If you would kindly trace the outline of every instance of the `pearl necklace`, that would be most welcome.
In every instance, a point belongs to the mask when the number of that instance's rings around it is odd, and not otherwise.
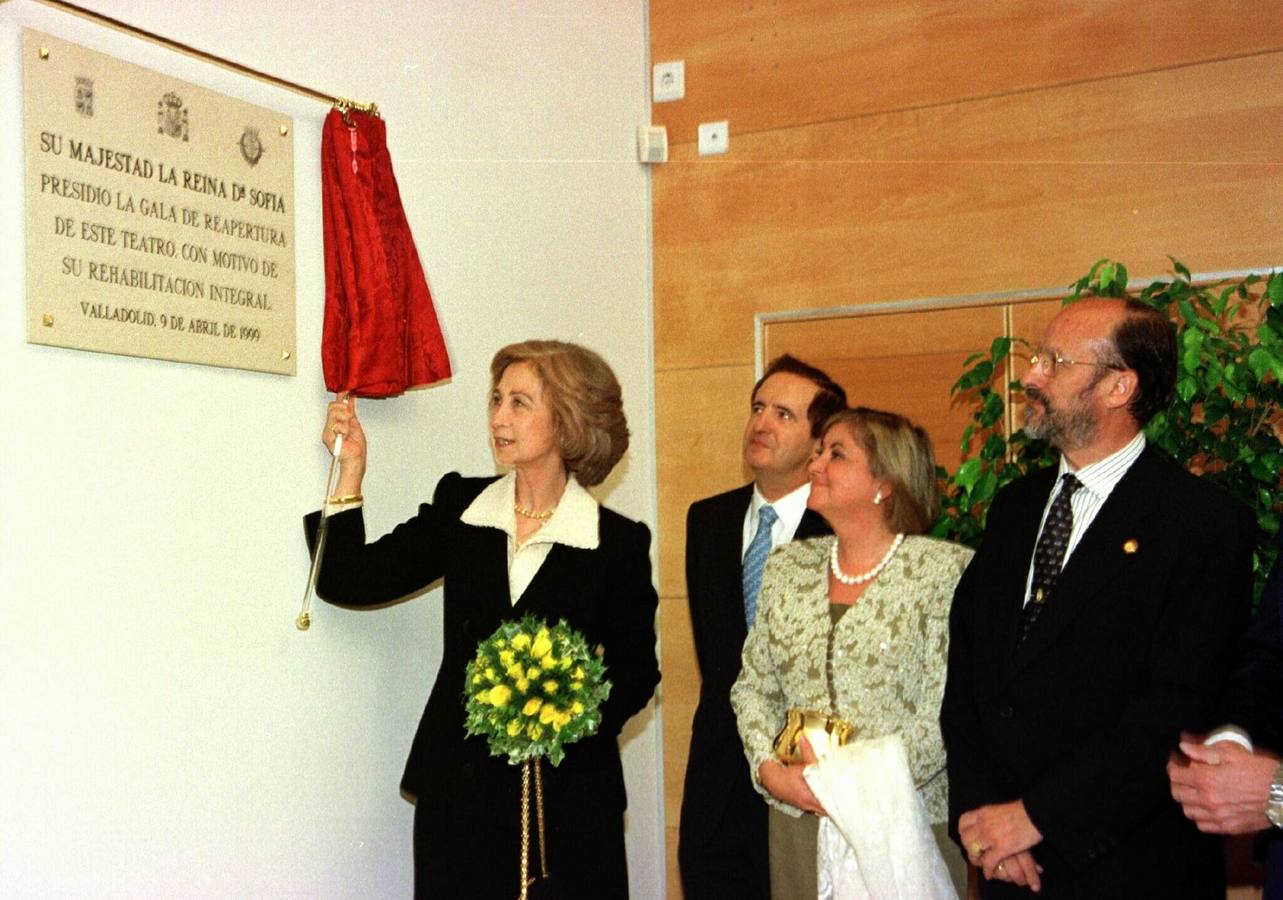
[[[517,503],[514,503],[514,511],[519,515],[526,518],[543,521],[550,519],[554,514],[556,510],[555,506],[548,510],[540,512],[524,507]]]
[[[904,533],[898,533],[883,557],[873,568],[863,573],[855,575],[848,575],[841,570],[839,562],[839,545],[836,539],[833,545],[830,560],[830,568],[835,578],[840,582],[846,585],[856,585],[863,584],[877,577],[889,562],[905,538]]]

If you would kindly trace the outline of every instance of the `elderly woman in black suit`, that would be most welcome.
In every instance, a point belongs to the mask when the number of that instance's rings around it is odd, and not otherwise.
[[[623,454],[629,442],[619,385],[611,369],[597,354],[577,345],[551,341],[529,341],[502,348],[491,363],[490,436],[496,461],[510,471],[501,477],[465,478],[453,472],[440,479],[431,503],[385,536],[367,544],[360,507],[367,444],[353,401],[330,404],[323,437],[328,447],[342,434],[339,483],[330,507],[327,544],[318,580],[317,595],[331,602],[358,607],[386,603],[444,578],[444,656],[412,746],[401,784],[404,792],[416,798],[414,845],[416,897],[515,897],[519,890],[521,769],[490,755],[485,738],[464,736],[464,672],[478,645],[504,621],[532,613],[551,623],[563,618],[601,652],[612,687],[598,734],[569,747],[560,767],[543,766],[548,866],[563,897],[608,898],[628,896],[623,822],[626,799],[617,736],[624,723],[647,704],[659,679],[653,621],[658,598],[651,582],[648,528],[599,506],[585,488],[601,483]]]

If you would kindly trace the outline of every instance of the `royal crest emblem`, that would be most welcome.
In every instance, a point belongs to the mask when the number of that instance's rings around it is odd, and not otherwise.
[[[246,126],[239,140],[239,145],[242,156],[251,167],[256,165],[264,153],[264,148],[258,130],[250,126]]]
[[[75,111],[83,117],[93,117],[94,84],[92,79],[86,77],[78,76],[75,80]]]
[[[173,92],[167,92],[158,102],[158,129],[159,133],[175,138],[181,138],[184,142],[188,141],[188,113],[182,102],[181,97]]]

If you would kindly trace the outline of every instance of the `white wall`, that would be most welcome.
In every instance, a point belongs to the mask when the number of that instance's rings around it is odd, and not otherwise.
[[[310,633],[293,627],[307,571],[299,519],[323,494],[326,458],[317,438],[326,399],[318,361],[323,294],[317,156],[324,105],[263,86],[28,0],[0,2],[0,117],[11,126],[0,139],[0,535],[0,892],[8,896],[409,896],[411,807],[396,792],[404,757],[440,658],[440,613],[436,593],[374,614],[316,606]],[[373,447],[365,494],[371,529],[380,532],[406,516],[448,469],[489,473],[484,414],[488,359],[505,342],[538,335],[583,341],[608,357],[624,386],[634,445],[603,499],[630,516],[655,521],[648,179],[635,160],[634,128],[646,119],[646,12],[642,0],[447,0],[389,3],[313,0],[92,1],[84,4],[114,18],[291,80],[380,104],[397,175],[458,374],[451,384],[360,407]],[[22,23],[296,116],[299,376],[291,378],[27,345],[25,327],[19,27]],[[629,863],[635,897],[662,896],[663,868],[658,719],[649,711],[628,735]]]

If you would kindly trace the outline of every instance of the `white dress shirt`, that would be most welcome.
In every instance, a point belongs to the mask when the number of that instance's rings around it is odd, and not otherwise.
[[[771,545],[772,549],[793,539],[805,511],[810,491],[809,481],[770,504],[778,516],[771,529]],[[744,519],[741,552],[742,561],[752,540],[757,532],[759,510],[768,503],[755,483],[749,508]]]

